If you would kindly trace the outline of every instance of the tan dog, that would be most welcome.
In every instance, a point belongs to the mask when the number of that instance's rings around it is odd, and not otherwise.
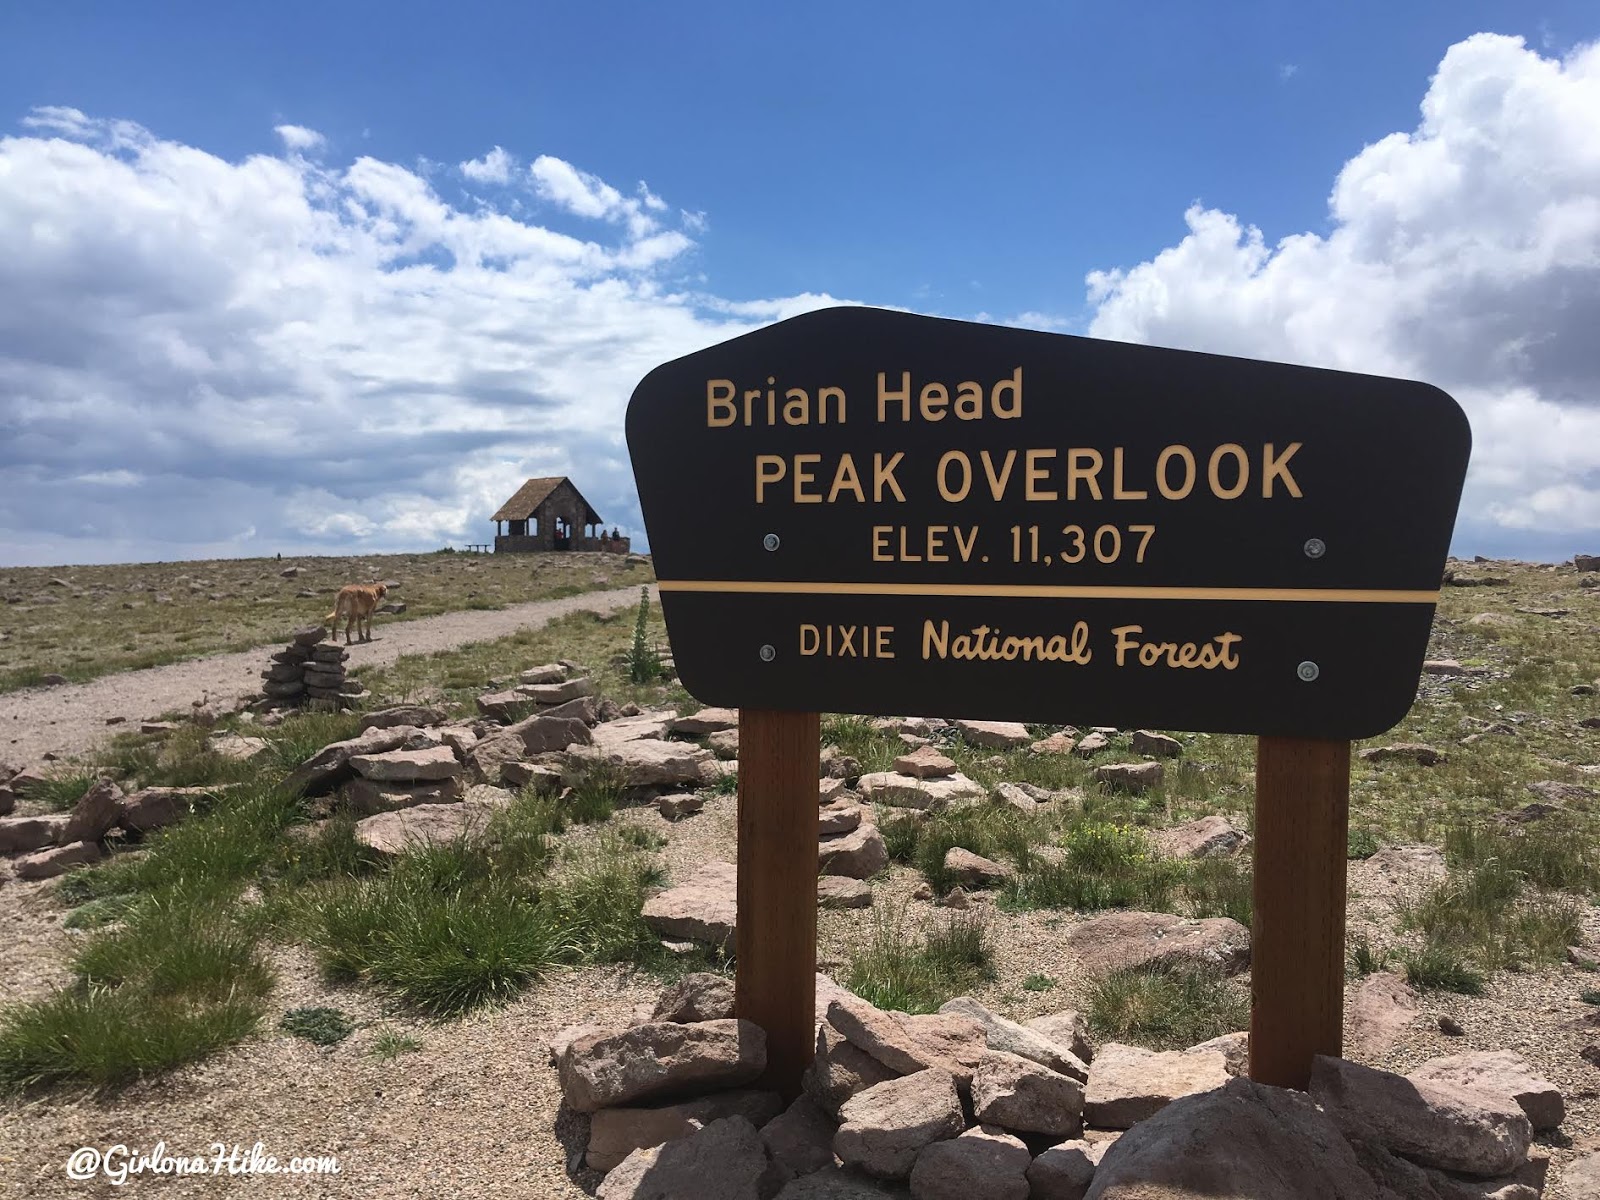
[[[383,583],[345,585],[337,594],[334,609],[324,619],[324,624],[329,625],[331,635],[336,636],[338,623],[342,615],[345,620],[345,633],[346,645],[350,644],[351,626],[355,626],[359,640],[365,642],[371,642],[371,616],[386,596],[387,586]]]

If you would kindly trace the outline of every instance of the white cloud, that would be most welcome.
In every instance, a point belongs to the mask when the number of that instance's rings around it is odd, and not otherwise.
[[[1286,82],[1293,78],[1299,72],[1299,65],[1291,63],[1279,64],[1278,71],[1279,81]]]
[[[301,152],[320,149],[325,146],[326,140],[322,134],[314,130],[299,125],[286,124],[275,126],[275,132],[279,135],[287,149],[296,152]]]
[[[655,365],[780,317],[835,302],[816,295],[730,306],[693,290],[693,231],[668,224],[669,210],[572,169],[584,192],[611,206],[591,239],[549,229],[505,206],[457,207],[414,169],[364,156],[342,165],[307,159],[286,142],[284,154],[229,161],[124,122],[98,120],[71,109],[36,110],[21,136],[0,138],[0,562],[139,561],[296,551],[423,549],[490,536],[489,516],[527,475],[570,474],[608,522],[642,535],[621,424],[632,387]]]
[[[1180,243],[1129,269],[1093,272],[1087,279],[1096,336],[1424,379],[1447,389],[1464,405],[1475,427],[1474,455],[1458,542],[1541,548],[1552,556],[1570,553],[1573,532],[1600,533],[1600,207],[1600,44],[1579,48],[1562,60],[1542,57],[1518,39],[1481,33],[1449,48],[1427,91],[1418,128],[1381,138],[1345,163],[1330,194],[1331,233],[1290,235],[1271,245],[1241,218],[1196,204],[1184,215],[1189,231]],[[1508,531],[1539,531],[1544,538],[1513,537]]]
[[[512,173],[516,168],[516,159],[501,147],[497,145],[482,158],[461,163],[458,168],[464,176],[474,182],[504,185],[510,182]]]

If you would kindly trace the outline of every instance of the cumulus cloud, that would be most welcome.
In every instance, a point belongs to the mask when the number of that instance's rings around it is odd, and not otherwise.
[[[1347,161],[1329,199],[1331,232],[1294,234],[1271,245],[1240,217],[1196,204],[1185,215],[1187,237],[1133,268],[1093,272],[1087,278],[1096,336],[1423,379],[1448,389],[1466,407],[1475,431],[1474,459],[1457,542],[1463,548],[1570,555],[1575,534],[1600,532],[1600,188],[1600,44],[1580,47],[1563,59],[1541,56],[1516,38],[1479,34],[1449,48],[1427,90],[1416,129],[1385,136]]]
[[[325,137],[317,131],[299,125],[286,124],[275,127],[275,131],[289,150],[297,152],[303,152],[322,148],[325,144]]]
[[[461,163],[458,168],[464,176],[473,182],[503,185],[508,184],[516,167],[516,159],[500,146],[496,145],[491,151],[482,158]]]
[[[451,179],[364,156],[340,166],[304,157],[311,143],[282,132],[285,153],[228,160],[126,123],[58,107],[31,113],[18,136],[0,138],[0,562],[124,561],[285,552],[423,549],[487,537],[489,516],[527,475],[570,474],[609,523],[642,534],[621,425],[630,390],[651,367],[789,313],[835,302],[823,295],[740,310],[687,288],[696,241],[644,187],[629,197],[576,167],[545,174],[576,181],[563,232],[451,188]]]

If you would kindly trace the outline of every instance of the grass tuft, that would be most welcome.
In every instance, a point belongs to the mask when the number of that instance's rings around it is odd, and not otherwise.
[[[882,1008],[912,1013],[930,1013],[948,1000],[978,985],[993,974],[993,953],[986,921],[980,913],[953,914],[944,924],[931,921],[914,931],[905,907],[884,903],[874,908],[872,928],[866,945],[851,952],[846,983],[850,990]]]
[[[334,1045],[348,1037],[355,1027],[348,1017],[339,1009],[328,1007],[317,1006],[297,1008],[287,1011],[280,1022],[280,1028],[286,1032],[322,1046]]]
[[[1484,983],[1482,975],[1471,967],[1466,960],[1445,946],[1434,944],[1415,950],[1403,950],[1400,955],[1407,983],[1420,990],[1440,990],[1474,996],[1482,994]]]
[[[1214,967],[1179,962],[1167,965],[1123,968],[1110,972],[1090,983],[1087,1016],[1091,1028],[1100,1039],[1131,1043],[1158,1050],[1183,1048],[1249,1027],[1249,997],[1241,986],[1224,978]]]

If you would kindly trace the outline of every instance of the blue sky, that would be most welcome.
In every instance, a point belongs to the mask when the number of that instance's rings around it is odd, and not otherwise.
[[[1457,549],[1565,558],[1600,531],[1600,457],[1573,448],[1592,433],[1600,390],[1580,334],[1550,335],[1600,305],[1599,233],[1578,210],[1600,175],[1569,147],[1600,144],[1600,14],[1591,3],[1104,5],[525,5],[317,4],[9,5],[0,19],[0,316],[0,424],[0,563],[414,547],[483,539],[492,499],[522,474],[573,471],[607,519],[638,529],[619,426],[631,372],[773,318],[836,299],[1428,378],[1455,391],[1473,415],[1481,449]],[[370,433],[367,454],[305,441],[343,404]],[[1373,312],[1363,285],[1421,306],[1392,313],[1381,338],[1339,337]],[[1459,306],[1438,316],[1450,335],[1394,335],[1440,307],[1431,295]],[[88,437],[71,457],[55,445],[90,420],[132,435]],[[1489,329],[1507,351],[1465,368]],[[1377,259],[1387,279],[1358,285],[1351,267]],[[1522,243],[1531,225],[1553,230],[1539,256]],[[491,249],[466,271],[460,238]],[[400,266],[438,274],[396,287]],[[1525,344],[1559,341],[1529,365]],[[1450,159],[1483,141],[1487,160]]]

